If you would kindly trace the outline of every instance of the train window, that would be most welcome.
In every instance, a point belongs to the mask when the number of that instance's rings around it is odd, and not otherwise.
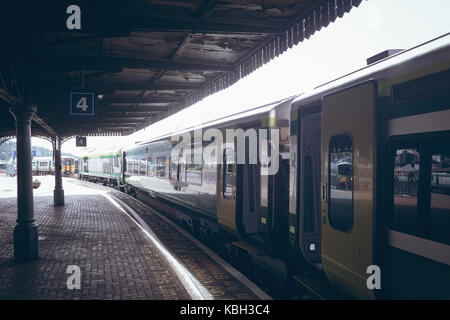
[[[417,136],[407,144],[402,142],[394,144],[393,153],[393,170],[391,170],[393,209],[389,225],[396,230],[443,243],[450,244],[450,200],[450,146],[448,136],[443,137],[435,136],[431,137],[424,136]]]
[[[136,161],[135,159],[131,158],[130,160],[131,170],[131,174],[137,174]]]
[[[172,161],[172,157],[170,160],[169,177],[169,178],[174,180],[178,180],[178,165]]]
[[[119,155],[115,155],[114,158],[114,167],[119,167]]]
[[[345,232],[349,232],[353,225],[353,157],[353,144],[352,137],[348,134],[341,134],[331,137],[329,145],[329,166],[328,197],[329,201],[328,210],[328,214],[330,225],[334,228]]]
[[[394,210],[392,219],[392,223],[395,228],[405,232],[415,233],[418,226],[418,217],[417,213],[418,199],[420,154],[417,148],[400,147],[395,150],[394,157],[393,186],[393,196]]]
[[[196,157],[194,153],[194,149],[192,149],[191,154],[191,159],[190,163],[186,164],[186,182],[190,184],[202,185],[202,159],[200,154],[197,160]]]
[[[164,178],[166,175],[166,160],[165,156],[161,156],[163,157],[157,157],[157,169],[156,167],[157,172],[157,176],[161,178]]]
[[[435,148],[431,153],[431,184],[430,207],[430,232],[432,238],[445,243],[450,244],[450,162],[450,145],[444,146],[441,145],[439,149]]]
[[[223,194],[224,198],[230,199],[232,198],[233,190],[233,171],[234,157],[234,153],[232,148],[227,148],[224,150],[223,159]]]
[[[147,163],[145,158],[141,158],[143,159],[140,159],[140,174],[143,175],[147,175]]]
[[[139,159],[133,159],[133,172],[135,175],[139,175]]]
[[[103,173],[109,174],[111,173],[112,165],[111,167],[111,163],[112,162],[108,161],[113,159],[107,159],[107,161],[104,161],[103,164]]]
[[[88,162],[88,158],[86,157],[84,158],[83,159],[83,170],[85,173],[89,173]]]
[[[126,161],[126,171],[128,174],[132,174],[132,169],[133,163],[132,165],[132,160],[131,158],[127,158]]]
[[[156,166],[155,162],[154,157],[148,157],[147,160],[147,175],[150,176],[155,176],[156,174]]]

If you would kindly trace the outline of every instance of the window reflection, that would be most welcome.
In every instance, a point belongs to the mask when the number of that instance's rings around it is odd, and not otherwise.
[[[153,157],[148,157],[147,160],[147,174],[150,176],[155,176],[156,174],[156,168],[155,161]]]
[[[166,173],[166,158],[164,157],[158,157],[157,160],[157,176],[163,178],[165,177]]]
[[[329,207],[328,211],[330,223],[333,228],[348,232],[352,228],[353,222],[353,145],[352,138],[347,134],[335,135],[330,139],[329,150],[329,186],[328,190],[329,196]]]
[[[190,184],[202,185],[202,160],[201,156],[198,158],[195,157],[194,150],[192,150],[191,157],[191,161],[190,163],[186,165],[186,182]]]
[[[141,158],[143,159],[140,159],[140,174],[142,175],[146,175],[147,173],[147,163],[145,158]]]
[[[431,195],[430,218],[433,236],[439,241],[450,243],[450,234],[449,236],[450,228],[450,150],[444,150],[440,152],[432,152],[431,171]]]
[[[178,169],[178,165],[176,164],[171,160],[170,163],[169,178],[175,180],[177,180],[178,179],[177,174]]]
[[[419,183],[419,172],[420,154],[416,148],[404,148],[395,150],[394,167],[394,218],[393,222],[396,227],[407,232],[414,232],[417,225],[417,195]]]

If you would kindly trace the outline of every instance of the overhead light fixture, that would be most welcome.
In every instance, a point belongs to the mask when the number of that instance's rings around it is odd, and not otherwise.
[[[102,94],[98,94],[100,95],[97,95],[97,98],[100,100],[102,100],[104,96]]]

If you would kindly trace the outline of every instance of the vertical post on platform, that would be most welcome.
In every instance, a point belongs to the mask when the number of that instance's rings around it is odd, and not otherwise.
[[[57,206],[63,206],[64,204],[64,192],[62,184],[62,170],[61,147],[61,143],[60,138],[61,137],[57,136],[55,137],[54,146],[55,169],[55,178],[54,201],[54,205]]]
[[[38,228],[34,216],[33,192],[32,181],[32,163],[31,140],[31,120],[37,109],[32,106],[16,105],[8,110],[15,119],[17,144],[16,143],[17,153],[17,223],[14,230],[14,259],[18,262],[26,262],[38,259]]]

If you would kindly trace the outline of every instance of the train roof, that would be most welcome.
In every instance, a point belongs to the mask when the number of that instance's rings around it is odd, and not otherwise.
[[[53,157],[49,156],[44,157],[36,156],[34,157],[33,157],[32,161],[53,161]]]
[[[189,127],[176,131],[167,134],[145,141],[143,141],[135,145],[124,148],[125,149],[131,149],[136,146],[139,146],[165,139],[175,135],[178,135],[196,130],[212,127],[222,127],[233,123],[237,123],[251,118],[263,114],[268,113],[272,110],[285,103],[289,103],[299,95],[296,95],[273,102],[247,110],[242,112],[238,112],[233,114],[216,119],[211,120],[198,125]]]
[[[333,80],[325,83],[298,97],[293,102],[293,108],[312,104],[320,101],[321,97],[330,92],[337,91],[367,80],[381,80],[385,78],[391,78],[403,73],[411,69],[429,69],[430,72],[434,71],[429,66],[436,65],[443,70],[450,67],[450,32],[446,34],[411,48],[404,50],[359,69]],[[382,96],[390,95],[389,88],[380,87],[378,93]]]
[[[108,150],[101,152],[99,152],[95,150],[88,152],[75,159],[80,159],[84,157],[103,156],[109,156],[117,154],[123,148],[115,148],[113,149]]]

